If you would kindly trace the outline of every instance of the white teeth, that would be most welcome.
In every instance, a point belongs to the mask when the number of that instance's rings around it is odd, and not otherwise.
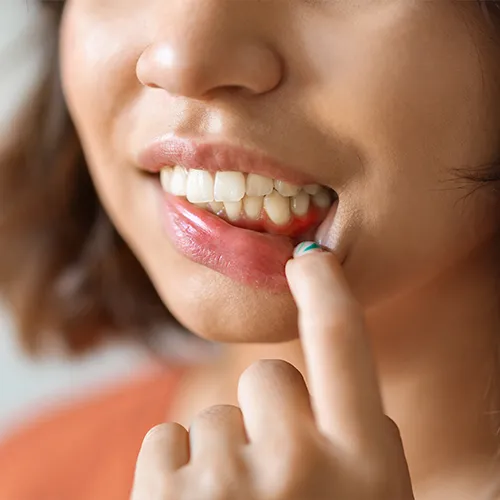
[[[243,200],[243,204],[246,216],[251,219],[258,220],[260,216],[263,206],[264,199],[260,196],[254,197],[245,196]]]
[[[321,187],[320,185],[316,184],[312,184],[304,186],[304,190],[307,194],[314,195],[318,193],[320,191]]]
[[[208,172],[203,170],[191,169],[189,172],[187,180],[187,199],[192,203],[205,203],[213,201],[214,185],[212,175]]]
[[[228,202],[236,202],[241,200],[245,194],[245,177],[243,173],[239,172],[217,172],[215,177],[214,196],[215,201]]]
[[[173,169],[172,174],[170,178],[169,189],[166,190],[172,194],[178,196],[186,196],[187,192],[187,172],[183,167],[179,166],[175,166]]]
[[[209,203],[209,206],[213,213],[218,214],[224,210],[224,204],[221,202],[214,202],[216,201]]]
[[[233,220],[238,220],[240,217],[240,215],[242,207],[242,203],[241,201],[237,201],[235,202],[224,202],[224,206],[228,219]]]
[[[246,176],[241,172],[228,171],[216,173],[215,177],[208,171],[197,169],[188,170],[179,165],[174,167],[164,167],[160,172],[160,182],[163,190],[177,196],[186,196],[188,201],[201,208],[209,210],[218,215],[226,217],[233,222],[243,217],[253,220],[260,219],[263,208],[266,212],[270,221],[277,225],[285,225],[290,221],[292,214],[299,217],[305,216],[309,211],[311,202],[321,209],[331,207],[332,201],[331,195],[328,190],[317,184],[312,184],[301,187],[281,180],[275,180],[256,174],[250,174]]]
[[[170,190],[170,182],[172,175],[172,171],[174,170],[170,167],[164,167],[160,172],[160,182],[162,187],[164,191],[169,192]]]
[[[291,209],[294,214],[298,216],[302,216],[306,215],[309,209],[310,203],[310,197],[305,191],[300,191],[296,196],[292,197],[290,204],[291,204]]]
[[[322,189],[319,192],[313,196],[313,202],[317,207],[322,208],[327,208],[331,205],[331,201],[329,193],[326,190]]]
[[[271,221],[278,225],[285,225],[290,219],[290,206],[289,199],[282,196],[274,190],[271,194],[267,195],[264,199],[264,207]]]
[[[247,177],[246,184],[246,195],[252,197],[265,196],[272,193],[274,187],[274,183],[272,179],[257,174],[253,174],[249,173]]]
[[[299,192],[300,188],[300,187],[281,180],[275,180],[274,183],[274,187],[282,196],[289,197],[294,196]]]

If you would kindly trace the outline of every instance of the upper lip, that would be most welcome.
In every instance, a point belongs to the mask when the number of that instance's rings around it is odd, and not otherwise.
[[[197,141],[190,139],[170,138],[164,139],[157,139],[144,148],[139,155],[138,162],[140,168],[155,173],[168,166],[181,165],[188,169],[198,169],[212,172],[223,171],[239,171],[249,173],[253,173],[299,185],[316,183],[311,177],[292,166],[286,165],[262,152],[226,143],[209,143]]]

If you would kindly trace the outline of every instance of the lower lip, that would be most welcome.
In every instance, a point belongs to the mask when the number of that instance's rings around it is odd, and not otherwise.
[[[238,282],[257,288],[263,288],[278,293],[286,291],[288,287],[285,275],[285,264],[292,257],[294,245],[290,237],[260,233],[254,231],[233,226],[217,216],[197,207],[182,199],[161,191],[163,203],[162,207],[164,224],[168,236],[178,251],[193,261],[218,272]]]

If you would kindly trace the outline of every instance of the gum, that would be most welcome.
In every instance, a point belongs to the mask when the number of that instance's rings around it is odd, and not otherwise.
[[[297,238],[317,228],[325,218],[330,208],[319,208],[312,205],[308,212],[305,216],[301,216],[293,215],[288,223],[284,225],[276,225],[271,221],[263,209],[261,216],[258,220],[252,220],[245,217],[244,216],[237,220],[229,220],[225,215],[224,211],[216,215],[235,227],[252,230],[258,232],[286,236],[292,238]]]

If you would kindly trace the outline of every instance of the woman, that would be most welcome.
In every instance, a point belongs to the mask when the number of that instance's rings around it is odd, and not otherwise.
[[[372,0],[368,2],[180,0],[161,1],[71,0],[64,7],[59,40],[61,85],[75,132],[58,99],[58,83],[50,79],[5,158],[2,172],[1,279],[27,347],[36,352],[46,331],[57,331],[74,353],[89,347],[112,332],[142,337],[167,321],[164,305],[188,331],[225,345],[222,356],[184,372],[180,386],[172,369],[47,420],[6,443],[0,456],[1,499],[123,498],[144,499],[419,499],[498,499],[498,322],[498,193],[500,137],[499,36],[498,2]],[[147,429],[166,420],[184,424],[160,424],[147,434],[135,465],[137,449]],[[44,460],[33,461],[33,450],[43,450]]]

